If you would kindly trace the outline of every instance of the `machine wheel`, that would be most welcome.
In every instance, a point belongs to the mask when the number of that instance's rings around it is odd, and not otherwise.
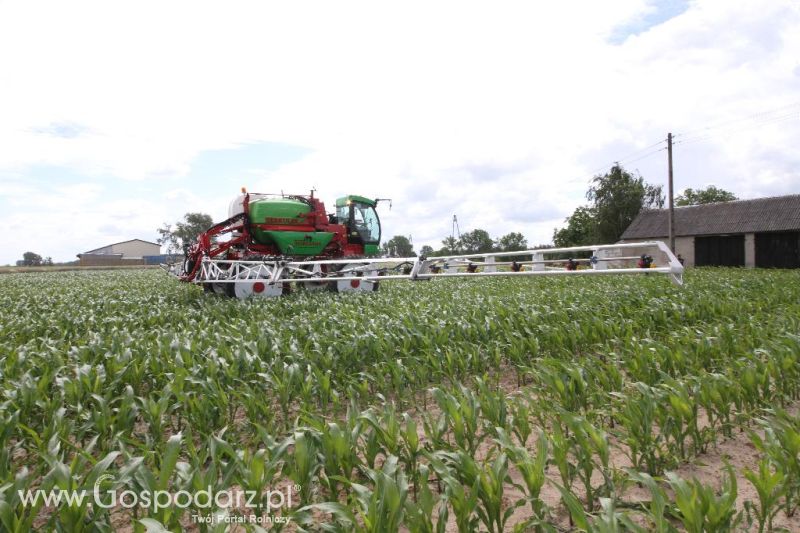
[[[304,289],[311,292],[317,292],[321,291],[328,290],[333,282],[327,281],[321,281],[317,282],[307,282],[301,284]],[[314,265],[312,271],[315,273],[327,273],[329,269],[328,265]]]
[[[243,299],[251,297],[277,297],[289,292],[285,283],[280,282],[272,284],[265,280],[259,279],[254,280],[246,280],[236,281],[233,285],[233,294],[236,298]]]
[[[230,296],[231,284],[223,283],[205,283],[203,286],[205,292],[225,296]]]
[[[331,282],[331,287],[334,292],[344,293],[345,292],[374,292],[378,290],[379,286],[379,282],[370,280],[359,280],[340,280]],[[358,263],[344,265],[341,270],[345,270],[356,267],[363,266]],[[369,271],[369,275],[376,275],[376,271]]]
[[[239,299],[244,299],[252,297],[278,297],[289,293],[289,283],[279,281],[271,284],[267,278],[255,277],[245,277],[242,279],[238,279],[233,284],[229,284],[231,293],[229,294]]]

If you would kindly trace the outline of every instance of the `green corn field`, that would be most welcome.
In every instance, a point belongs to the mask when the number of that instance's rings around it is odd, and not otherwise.
[[[0,276],[0,531],[339,531],[343,532],[754,531],[800,531],[800,272],[732,269],[688,270],[685,287],[675,287],[659,276],[577,278],[435,279],[429,282],[385,282],[378,293],[342,294],[296,291],[287,297],[244,301],[211,295],[151,270],[8,274]],[[46,501],[43,495],[93,493],[102,493],[104,506],[91,499]],[[201,501],[200,494],[246,493],[248,502]],[[142,494],[168,494],[163,501],[143,501]]]

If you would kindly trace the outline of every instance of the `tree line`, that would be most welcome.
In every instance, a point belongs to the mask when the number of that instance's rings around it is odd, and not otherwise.
[[[54,264],[52,258],[48,256],[49,257],[42,258],[42,256],[32,251],[28,251],[23,254],[23,259],[16,261],[16,266],[51,266]]]
[[[665,196],[661,185],[656,186],[646,183],[641,175],[635,175],[616,164],[606,174],[594,176],[586,195],[589,204],[579,206],[565,221],[567,226],[554,229],[553,242],[556,247],[565,247],[595,244],[610,244],[618,241],[627,227],[631,224],[642,209],[664,208]],[[735,194],[713,186],[696,190],[689,188],[675,198],[675,206],[685,206],[737,200]]]
[[[553,244],[557,247],[615,243],[642,209],[663,207],[665,202],[663,187],[646,183],[641,175],[636,175],[615,164],[607,173],[594,177],[586,196],[589,203],[578,207],[565,221],[565,227],[554,229]],[[450,255],[514,251],[529,249],[528,242],[522,233],[512,232],[495,239],[485,230],[476,229],[462,234],[458,238],[451,236],[442,240],[442,245],[438,250],[426,244],[420,248],[420,254],[428,257]],[[168,247],[168,253],[181,252],[185,246],[194,242],[200,234],[213,225],[212,217],[203,213],[186,213],[181,221],[174,224],[165,224],[157,230],[160,236],[157,242]],[[686,206],[731,201],[739,199],[732,193],[712,185],[704,189],[686,188],[675,200],[675,206]],[[410,236],[396,235],[383,244],[382,251],[386,257],[409,257],[417,255]],[[28,250],[16,266],[48,266],[56,264],[51,257],[45,257]],[[534,247],[543,248],[554,246],[548,244]]]
[[[663,208],[665,201],[663,186],[647,184],[641,175],[635,175],[617,164],[604,174],[595,176],[586,194],[589,203],[578,207],[565,221],[565,227],[554,229],[553,244],[538,245],[534,248],[561,247],[615,243],[642,209]],[[427,244],[420,248],[419,254],[428,257],[437,256],[514,251],[529,249],[528,241],[521,232],[511,232],[494,239],[486,230],[478,228],[462,234],[457,239],[454,235],[443,239],[438,250]],[[185,246],[194,242],[200,234],[213,225],[212,217],[203,213],[186,213],[181,221],[174,224],[165,224],[157,230],[160,236],[157,242],[168,247],[168,253],[182,252]],[[675,206],[695,205],[736,200],[734,193],[712,186],[702,189],[685,189],[675,200]],[[382,245],[382,254],[387,257],[407,257],[416,256],[411,236],[395,235]],[[40,256],[29,252],[24,259],[32,264],[44,264]]]
[[[442,240],[442,247],[437,250],[429,245],[425,245],[420,248],[419,254],[427,257],[464,254],[470,254],[524,250],[528,248],[528,242],[522,233],[512,232],[495,239],[484,229],[475,229],[462,234],[456,239],[453,235]],[[407,257],[416,256],[410,236],[396,235],[382,246],[383,255],[389,257]]]

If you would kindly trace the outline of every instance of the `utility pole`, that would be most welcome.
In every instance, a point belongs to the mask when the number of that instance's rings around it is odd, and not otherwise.
[[[668,186],[669,202],[668,206],[669,210],[668,219],[668,226],[669,246],[672,252],[675,253],[674,214],[673,174],[672,139],[672,134],[668,132],[667,140],[668,162]]]

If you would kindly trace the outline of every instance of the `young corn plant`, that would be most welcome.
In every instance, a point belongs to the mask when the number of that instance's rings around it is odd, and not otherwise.
[[[129,484],[131,488],[139,493],[145,491],[153,495],[157,491],[167,491],[170,487],[170,481],[175,478],[177,471],[177,465],[183,439],[182,434],[177,434],[170,437],[160,450],[153,454],[155,465],[149,469],[144,463],[134,471]],[[149,517],[159,522],[169,528],[179,527],[180,511],[171,507],[159,507],[157,510],[154,504],[147,511]]]
[[[439,452],[434,454],[426,453],[430,466],[436,474],[439,483],[445,487],[444,494],[447,503],[452,509],[456,524],[459,533],[471,533],[478,530],[480,522],[478,515],[478,501],[480,480],[477,473],[477,469],[468,473],[467,477],[472,481],[468,483],[462,479],[463,473],[457,473],[445,463],[447,456],[446,452]],[[474,462],[469,455],[467,463],[461,466],[462,470],[470,466],[474,466]]]
[[[673,514],[682,524],[688,533],[700,533],[708,531],[732,531],[742,519],[742,513],[736,510],[737,487],[736,476],[732,468],[728,464],[719,492],[695,479],[687,481],[672,472],[667,472],[667,481],[674,492],[675,506]]]
[[[594,533],[590,517],[585,510],[578,498],[569,488],[554,482],[553,483],[560,492],[562,501],[569,514],[571,530],[575,530],[590,533]]]
[[[699,452],[705,450],[705,443],[701,436],[701,431],[698,425],[698,405],[695,396],[683,382],[668,377],[661,386],[664,401],[659,405],[658,420],[659,429],[665,436],[671,453],[684,460],[690,457],[686,444],[691,436],[694,451]]]
[[[500,453],[490,462],[485,463],[480,470],[478,477],[478,497],[481,504],[477,510],[477,514],[489,532],[494,533],[501,533],[506,530],[506,524],[516,508],[525,504],[524,500],[520,500],[504,509],[504,486],[509,481],[508,470],[508,458],[504,453]]]
[[[571,459],[572,440],[566,430],[559,423],[553,425],[550,437],[550,442],[552,446],[552,461],[556,466],[560,476],[561,484],[566,490],[571,490],[575,478],[577,474],[577,468]]]
[[[485,420],[484,427],[484,432],[488,434],[495,434],[495,428],[504,428],[508,426],[509,421],[508,402],[505,394],[502,389],[490,387],[482,378],[475,378],[482,418]]]
[[[332,529],[336,531],[350,531],[358,533],[393,533],[399,531],[405,515],[408,495],[408,485],[402,469],[398,467],[396,456],[388,456],[380,470],[367,469],[365,473],[371,484],[372,488],[348,480],[342,479],[352,490],[352,503],[356,509],[355,514],[349,507],[337,502],[325,502],[308,505],[298,510],[295,515],[301,525],[314,525],[314,519],[310,512],[317,511],[330,514],[338,523],[339,527]]]
[[[520,445],[525,447],[533,430],[530,420],[532,416],[531,413],[531,408],[527,398],[522,395],[517,395],[512,397],[511,403],[510,428]]]
[[[361,413],[359,419],[371,428],[377,438],[378,445],[389,455],[400,456],[402,444],[401,435],[402,432],[401,427],[400,418],[392,405],[386,404],[380,410],[380,419],[372,409]]]
[[[677,533],[677,530],[670,521],[669,512],[669,506],[670,498],[664,490],[653,477],[646,473],[629,470],[628,472],[630,481],[637,483],[647,488],[651,496],[651,501],[641,503],[643,513],[648,522],[647,527],[643,527],[633,521],[629,515],[624,515],[621,519],[623,525],[628,529],[637,533],[645,533],[651,531],[655,533]]]
[[[445,415],[449,428],[452,433],[456,446],[474,455],[485,436],[479,431],[481,407],[476,394],[462,385],[453,395],[437,388],[433,390],[434,399],[441,410]]]
[[[538,362],[539,366],[536,378],[543,394],[549,397],[565,410],[575,412],[587,412],[590,407],[588,389],[589,385],[585,377],[585,372],[583,368],[557,359],[544,359]]]
[[[422,415],[422,420],[425,437],[425,444],[424,446],[427,451],[450,449],[451,445],[448,439],[448,422],[447,415],[443,413],[433,414],[425,411]]]
[[[149,439],[146,446],[151,447],[156,443],[162,442],[164,435],[164,428],[165,420],[169,415],[170,410],[172,403],[172,394],[169,387],[165,387],[160,394],[152,394],[146,397],[141,397],[137,398],[139,405],[139,411],[147,425],[148,431],[146,438]]]
[[[784,478],[784,508],[788,516],[793,516],[800,504],[800,418],[793,416],[781,409],[775,409],[769,417],[757,420],[764,432],[763,438],[754,432],[750,431],[750,439],[758,450],[764,454]]]
[[[267,503],[264,499],[268,492],[274,486],[282,467],[288,443],[283,446],[271,449],[261,448],[253,452],[246,450],[237,451],[237,469],[236,478],[243,490],[258,495],[262,504]]]
[[[422,464],[418,468],[415,486],[415,499],[406,499],[406,508],[404,524],[411,533],[445,533],[449,514],[445,493],[435,496],[429,485],[431,472],[428,465]],[[434,514],[437,515],[434,521]],[[438,513],[436,511],[438,505]]]
[[[659,390],[644,383],[638,382],[633,385],[635,389],[626,394],[613,392],[613,396],[617,401],[616,416],[619,423],[617,434],[627,450],[628,455],[634,468],[638,470],[645,469],[650,475],[659,475],[664,469],[675,465],[674,457],[669,453],[662,434],[656,428],[658,412],[663,400],[663,395]]]
[[[20,496],[22,492],[35,490],[34,485],[35,478],[27,468],[22,468],[11,481],[7,482],[0,486],[0,522],[3,530],[12,533],[25,533],[35,530],[33,526],[38,514],[44,503],[43,498],[39,498],[32,504],[24,504]]]
[[[543,431],[539,433],[536,443],[536,455],[532,456],[524,446],[515,445],[510,438],[502,428],[498,428],[498,443],[521,474],[524,486],[517,483],[512,483],[526,495],[526,500],[531,510],[532,518],[527,524],[535,531],[541,531],[547,521],[549,511],[548,507],[540,497],[541,491],[546,479],[546,470],[548,462],[548,440]]]
[[[736,392],[733,383],[724,375],[717,373],[710,373],[704,375],[699,385],[699,395],[698,400],[707,415],[709,425],[708,430],[711,434],[715,434],[718,427],[724,437],[732,438],[733,421],[732,416],[732,408],[735,404],[734,396]]]
[[[759,533],[773,530],[773,519],[781,509],[780,500],[784,493],[785,489],[783,473],[775,468],[773,464],[766,458],[759,461],[757,472],[745,467],[743,474],[756,490],[758,497],[758,502],[745,501],[744,505],[747,513],[754,515],[757,520]]]
[[[558,410],[557,421],[554,425],[551,440],[553,447],[553,460],[559,470],[563,486],[570,491],[575,477],[580,480],[585,491],[585,503],[587,512],[593,512],[597,498],[612,495],[614,488],[614,477],[610,467],[610,451],[607,434],[584,418],[569,412]],[[599,472],[603,479],[602,484],[595,488],[592,480],[594,472]]]
[[[336,500],[342,485],[339,479],[353,479],[356,471],[363,466],[358,453],[358,443],[363,429],[362,422],[351,419],[341,425],[336,422],[326,422],[321,419],[307,419],[318,435],[319,451],[324,460],[324,464],[319,477],[320,481],[325,487],[329,498]]]
[[[418,491],[418,485],[423,484],[427,487],[427,475],[424,480],[419,480],[419,461],[422,455],[422,449],[416,421],[407,413],[403,413],[404,424],[401,431],[402,447],[400,459],[404,464],[407,475],[411,478],[413,485],[413,492],[414,500],[417,501]]]
[[[300,495],[300,502],[307,505],[311,502],[317,476],[323,465],[318,454],[318,445],[310,430],[300,430],[295,433],[291,440],[292,448],[287,454],[287,459],[284,463],[283,474],[287,476],[299,487]]]

